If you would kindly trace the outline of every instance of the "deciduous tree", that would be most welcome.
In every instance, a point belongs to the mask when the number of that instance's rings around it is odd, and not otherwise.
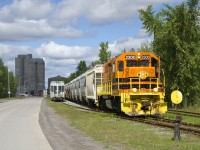
[[[142,42],[140,48],[137,49],[138,52],[152,52],[153,51],[152,48],[151,44],[147,41],[146,42]]]
[[[166,75],[166,98],[170,103],[170,95],[173,90],[180,90],[183,94],[184,100],[182,104],[186,105],[193,105],[198,103],[200,99],[200,83],[199,79],[200,71],[200,27],[198,23],[198,18],[200,15],[198,3],[198,0],[188,0],[187,2],[180,5],[173,7],[165,4],[166,8],[156,13],[153,10],[152,6],[148,6],[147,10],[139,10],[141,20],[143,21],[144,29],[146,29],[149,34],[154,36],[153,45],[153,50],[156,54],[161,56],[162,62],[162,68],[164,68]]]
[[[2,59],[0,57],[0,98],[3,98],[8,97],[8,83],[10,86],[11,96],[15,96],[16,92],[16,82],[13,72],[8,70],[8,69],[4,64]],[[8,80],[8,75],[9,77],[9,83]]]
[[[82,74],[88,70],[88,68],[85,61],[83,60],[81,60],[78,65],[76,69],[76,76],[78,76]]]
[[[100,45],[99,56],[99,60],[101,64],[103,64],[107,62],[111,57],[111,53],[112,52],[108,51],[108,42],[104,43],[105,42],[102,42],[98,45]]]

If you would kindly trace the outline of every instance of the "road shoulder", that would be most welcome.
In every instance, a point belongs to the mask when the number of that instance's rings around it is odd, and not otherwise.
[[[78,130],[70,126],[69,125],[63,118],[56,114],[52,108],[48,106],[46,100],[42,100],[40,112],[39,117],[39,123],[43,132],[51,146],[54,150],[64,150],[68,149],[73,150],[81,150],[79,149],[86,150],[105,150],[101,144],[99,142],[95,141],[94,141],[90,138],[85,136]]]

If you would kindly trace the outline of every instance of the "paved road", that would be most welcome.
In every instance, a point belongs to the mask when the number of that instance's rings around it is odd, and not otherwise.
[[[87,137],[78,130],[72,127],[62,118],[55,113],[53,109],[48,106],[46,102],[43,98],[31,97],[33,98],[26,98],[22,100],[14,100],[0,103],[0,150],[61,150],[105,150],[102,144]]]
[[[28,98],[26,99],[20,100],[16,100],[0,103],[0,150],[52,150],[52,149],[41,129],[38,121],[39,119],[39,113],[41,105],[42,98]]]

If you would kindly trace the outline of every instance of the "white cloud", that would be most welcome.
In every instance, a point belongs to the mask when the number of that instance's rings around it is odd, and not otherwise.
[[[20,54],[32,54],[33,58],[43,58],[45,62],[46,66],[46,71],[49,72],[61,74],[63,74],[67,73],[67,71],[71,73],[70,69],[75,69],[80,61],[81,60],[85,60],[88,65],[93,61],[97,60],[98,58],[99,48],[92,47],[88,46],[70,46],[58,44],[52,41],[44,43],[39,47],[34,49],[28,46],[11,46],[0,44],[0,57],[5,59],[6,64],[12,68],[13,71],[14,69],[14,58],[15,58]],[[113,56],[120,54],[123,49],[130,50],[130,48],[134,47],[139,47],[141,43],[141,40],[132,38],[128,37],[130,38],[125,38],[117,40],[111,43],[109,43],[109,49],[112,53]],[[57,71],[59,72],[53,71],[54,69],[52,68],[58,68]]]
[[[14,71],[15,70],[14,65],[15,67],[15,58],[19,55],[17,54],[23,55],[32,54],[33,59],[34,58],[42,58],[45,62],[45,68],[46,74],[49,78],[50,77],[57,75],[64,75],[68,74],[68,75],[74,71],[80,61],[81,60],[85,60],[88,65],[98,57],[97,50],[97,48],[95,48],[87,46],[73,46],[61,45],[51,41],[52,42],[43,43],[40,47],[36,48],[35,49],[28,46],[16,46],[6,45],[0,44],[0,50],[1,48],[0,54],[0,58],[2,58],[6,66],[8,66],[10,70]]]
[[[64,22],[59,28],[55,27],[51,24],[52,20],[49,18],[54,11],[54,9],[55,5],[51,4],[49,0],[42,0],[44,1],[38,0],[14,0],[10,5],[6,5],[0,9],[0,40],[3,41],[20,41],[37,39],[52,38],[72,38],[86,36],[87,34],[82,31],[71,26],[68,26],[64,20],[61,22]]]
[[[91,64],[90,63],[98,58],[97,49],[92,47],[86,46],[70,46],[58,44],[52,41],[44,43],[40,46],[41,47],[35,49],[35,56],[38,57],[43,57],[44,61],[45,59],[46,75],[48,77],[52,77],[58,75],[64,76],[68,76],[73,72],[74,72],[80,60],[85,60],[87,64]]]
[[[45,57],[45,74],[46,78],[58,76],[56,75],[59,75],[67,77],[67,73],[68,75],[74,71],[77,64],[79,63],[78,60],[74,59],[54,59],[48,58],[46,59]]]
[[[145,7],[150,4],[154,5],[154,6],[162,3],[166,3],[173,2],[172,0],[161,0],[163,1],[157,0],[150,0],[152,1],[141,0],[91,0],[63,0],[57,5],[55,13],[53,15],[54,19],[59,20],[64,20],[62,19],[69,20],[74,20],[74,18],[85,17],[90,23],[95,24],[102,24],[111,23],[115,21],[122,21],[128,18],[133,18],[133,16],[138,15],[138,10],[143,8],[147,8]],[[177,0],[176,3],[181,2],[183,1],[181,0]]]
[[[29,54],[31,53],[33,49],[31,47],[25,46],[16,46],[8,45],[0,44],[0,58],[3,59],[4,64],[7,66],[8,66],[8,68],[14,72],[15,68],[14,69],[15,65],[15,59],[18,55],[19,54]]]
[[[68,37],[72,38],[76,37],[80,37],[84,35],[85,33],[74,28],[69,27],[65,27],[57,29],[50,26],[46,20],[25,20],[21,19],[23,20],[15,20],[15,22],[11,24],[10,23],[6,23],[0,22],[0,40],[3,41],[9,41],[7,40],[16,41],[30,40],[33,39],[44,38],[61,37],[59,38],[64,37],[62,38]]]
[[[42,46],[36,49],[36,54],[39,56],[43,56],[55,59],[81,59],[85,58],[91,54],[93,53],[93,49],[91,47],[83,46],[69,46],[56,44],[55,42],[51,41],[46,43],[45,43],[41,45]]]
[[[6,58],[10,59],[15,57],[15,56],[19,54],[23,54],[30,53],[32,50],[33,49],[27,46],[16,46],[8,45],[0,44],[0,57],[2,58]]]
[[[109,44],[109,51],[111,51],[112,56],[115,56],[119,54],[123,51],[125,50],[128,51],[132,49],[132,48],[136,49],[140,47],[141,43],[146,41],[148,39],[138,39],[130,37],[126,37],[128,38],[123,38],[115,41]]]
[[[3,7],[0,11],[0,20],[4,21],[8,21],[15,20],[15,18],[22,19],[33,20],[37,19],[41,19],[48,16],[48,14],[52,11],[54,7],[50,2],[49,0],[15,0],[9,5],[7,5]]]
[[[1,8],[0,9],[0,41],[17,41],[38,39],[61,38],[80,38],[78,37],[88,36],[88,34],[83,31],[79,29],[81,23],[80,18],[84,18],[89,25],[98,24],[105,24],[114,22],[119,21],[125,21],[127,18],[132,19],[138,14],[138,9],[144,8],[149,4],[156,5],[162,3],[172,2],[172,0],[165,0],[161,1],[157,0],[148,1],[144,0],[95,0],[63,0],[58,3],[52,3],[51,0],[13,0],[13,2]],[[175,2],[177,3],[183,0],[179,0]],[[90,28],[85,30],[90,32]]]
[[[109,44],[109,51],[111,51],[113,57],[114,56],[119,54],[125,49],[127,51],[131,50],[132,48],[137,49],[141,47],[141,43],[143,43],[147,41],[150,42],[152,41],[152,37],[149,37],[147,33],[146,34],[145,30],[141,29],[141,31],[140,29],[135,37],[126,37],[118,39],[110,43]]]

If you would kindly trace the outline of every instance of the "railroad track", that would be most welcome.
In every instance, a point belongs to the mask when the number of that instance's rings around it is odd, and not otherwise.
[[[120,114],[116,114],[116,118],[117,116],[118,118],[132,121],[140,122],[144,123],[158,126],[167,128],[174,129],[174,127],[176,120],[172,119],[165,118],[153,117],[132,117]],[[184,133],[189,133],[193,134],[198,135],[200,136],[200,126],[199,124],[195,124],[186,122],[182,122],[180,125],[180,130],[186,132]],[[70,103],[74,103],[72,102],[71,102],[68,104],[66,103],[64,104],[70,105],[71,105],[80,109],[82,109],[86,111],[91,111],[96,112],[107,113],[109,112],[104,112],[97,110],[99,109],[94,109],[87,107],[82,107],[82,105],[77,105],[77,103],[73,104],[71,104]]]
[[[195,117],[199,117],[200,119],[200,113],[194,112],[185,111],[172,109],[169,109],[167,112],[169,113],[181,115],[185,115]]]
[[[181,122],[180,125],[180,130],[188,132],[199,135],[200,137],[200,124],[196,124],[188,122]],[[163,118],[159,119],[158,117],[157,121],[159,122],[163,122],[165,127],[165,124],[171,128],[174,128],[174,125],[177,121],[173,119]],[[156,120],[155,118],[154,120]]]
[[[176,121],[176,120],[164,118],[157,118],[147,117],[141,118],[125,116],[120,116],[120,118],[128,120],[140,122],[149,124],[158,126],[167,128],[174,129],[174,128]],[[180,125],[180,130],[185,132],[186,133],[191,133],[197,135],[199,135],[200,137],[200,125],[184,122],[183,121]]]

